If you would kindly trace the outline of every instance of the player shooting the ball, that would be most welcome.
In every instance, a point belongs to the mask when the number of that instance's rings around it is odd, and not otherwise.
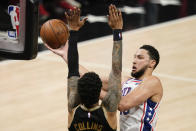
[[[69,44],[68,49],[68,57],[67,54],[67,45],[63,46],[58,49],[54,49],[50,48],[47,44],[45,44],[52,52],[62,57],[64,61],[68,64],[68,89],[67,93],[68,101],[68,127],[69,131],[91,130],[92,131],[113,131],[117,130],[117,112],[118,106],[121,96],[121,82],[122,60],[122,36],[121,34],[123,25],[123,21],[121,11],[118,10],[114,5],[110,5],[109,8],[108,25],[112,28],[113,32],[113,40],[112,65],[112,69],[109,76],[109,81],[108,86],[109,86],[107,95],[103,98],[101,106],[99,103],[99,98],[102,86],[102,82],[98,75],[94,72],[90,72],[86,73],[80,77],[79,70],[79,62],[77,42],[79,29],[83,26],[87,18],[80,20],[80,8],[75,8],[74,10],[70,10],[69,14],[65,13],[66,18],[68,22],[68,25],[70,29],[70,35],[68,43]]]

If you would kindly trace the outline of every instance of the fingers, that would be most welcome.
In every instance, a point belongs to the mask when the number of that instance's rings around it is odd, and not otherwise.
[[[80,17],[80,9],[78,8],[76,8],[76,15]]]
[[[69,15],[65,12],[65,15],[66,19],[69,19]]]
[[[111,21],[110,15],[107,15],[108,21]]]
[[[49,44],[45,43],[44,44],[47,48],[53,52],[55,52],[55,49],[53,49],[49,46],[47,45]]]
[[[113,16],[113,19],[119,19],[122,15],[120,10],[116,8],[116,6],[111,4],[109,7],[109,13],[112,18]]]
[[[119,9],[117,15],[118,13],[118,18],[121,22],[122,20],[122,14],[120,10]]]
[[[120,10],[116,8],[116,6],[111,4],[109,7],[109,10],[108,23],[112,29],[122,29],[123,23],[122,15]]]
[[[78,16],[80,16],[80,9],[76,7],[73,9],[69,9],[69,13],[66,13],[65,11],[65,15],[66,17],[69,16],[71,18]]]
[[[115,6],[116,5],[112,5],[111,10],[112,8],[112,14],[114,18],[117,18],[118,14],[117,15],[117,10]]]
[[[86,17],[82,19],[82,24],[84,24],[87,20],[89,18]]]
[[[80,17],[80,13],[81,13],[80,9],[76,7],[77,8],[72,9],[74,10],[69,10],[69,13],[65,13],[65,15],[67,19],[70,30],[74,30],[77,31],[83,26],[87,19],[88,18],[85,18],[81,20]]]

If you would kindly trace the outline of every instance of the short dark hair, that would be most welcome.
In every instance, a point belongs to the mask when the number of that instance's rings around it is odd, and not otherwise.
[[[154,65],[154,70],[159,63],[160,58],[159,53],[157,49],[150,45],[144,45],[140,47],[140,49],[144,49],[147,50],[150,57],[150,59],[157,61],[156,62],[155,67]]]
[[[88,108],[93,107],[91,106],[99,101],[100,91],[101,93],[102,82],[98,75],[94,72],[87,72],[89,73],[85,73],[78,81],[78,92],[81,102],[81,104],[83,104]]]

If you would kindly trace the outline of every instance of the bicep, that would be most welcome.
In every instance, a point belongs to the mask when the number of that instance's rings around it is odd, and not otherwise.
[[[121,100],[119,104],[119,110],[122,111],[127,110],[133,107],[137,106],[141,104],[149,98],[150,98],[157,93],[159,86],[159,82],[155,80],[151,79],[153,80],[145,81],[140,85],[133,90],[128,94],[125,96],[121,97]]]
[[[147,89],[139,88],[134,89],[131,93],[130,93],[125,96],[122,96],[119,104],[119,109],[120,111],[124,111],[136,106],[139,105],[146,100],[151,96],[151,92]]]

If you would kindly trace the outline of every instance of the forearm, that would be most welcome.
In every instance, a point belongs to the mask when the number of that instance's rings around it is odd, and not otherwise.
[[[85,67],[79,64],[79,72],[80,76],[82,76],[86,73],[89,72]],[[67,53],[62,56],[63,60],[68,64],[68,58],[67,57],[68,53],[68,48],[69,44],[68,44],[64,46],[67,46],[66,49],[65,53],[66,51]]]
[[[79,98],[77,91],[77,83],[80,75],[79,74],[79,59],[77,46],[78,32],[76,31],[70,31],[69,45],[68,50],[68,81],[68,110],[70,111],[80,103]]]
[[[150,98],[152,101],[156,102],[160,102],[162,95],[158,95],[162,90],[161,82],[160,81],[157,77],[153,76],[149,76],[149,77],[144,78],[140,84],[139,84],[137,88],[136,88],[125,96],[122,96],[122,97],[119,104],[119,109],[120,111],[124,111],[137,106],[145,102]]]
[[[121,75],[122,69],[122,30],[118,29],[119,30],[114,30],[113,33],[113,38],[114,42],[113,45],[112,60],[112,70],[115,74],[113,75],[117,76]]]
[[[72,76],[79,76],[79,58],[77,44],[78,35],[78,31],[70,31],[69,45],[68,50],[68,78],[70,78]]]
[[[115,30],[113,34],[114,36],[113,50],[112,55],[112,70],[109,77],[108,87],[108,91],[107,95],[103,98],[103,104],[106,108],[108,111],[113,112],[117,110],[118,104],[120,100],[121,94],[121,81],[122,63],[122,37],[115,36],[118,35],[121,36],[121,30]],[[119,34],[120,32],[120,35]]]
[[[130,100],[130,98],[126,98],[126,96],[122,96],[120,102],[119,103],[118,110],[122,112],[132,108],[136,106],[141,104],[143,102],[139,100],[134,97],[133,96]]]

